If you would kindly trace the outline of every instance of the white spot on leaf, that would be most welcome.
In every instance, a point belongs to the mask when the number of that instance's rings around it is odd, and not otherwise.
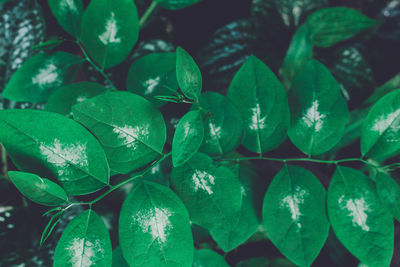
[[[221,139],[222,131],[221,126],[216,127],[211,121],[209,124],[211,135],[216,139]]]
[[[216,184],[215,183],[215,178],[211,175],[205,171],[201,171],[197,170],[193,173],[192,178],[195,188],[193,189],[197,192],[200,189],[207,192],[209,195],[213,194],[212,185]]]
[[[147,88],[146,89],[144,93],[144,95],[148,95],[153,93],[154,91],[154,90],[159,83],[161,79],[160,77],[155,77],[157,78],[150,78],[143,83],[143,86]]]
[[[255,108],[252,108],[251,111],[252,114],[251,119],[249,126],[250,129],[253,130],[261,130],[266,128],[266,124],[265,123],[266,117],[261,118],[261,109],[259,104],[257,103]]]
[[[73,12],[73,13],[77,13],[78,11],[78,9],[76,5],[75,4],[74,0],[60,0],[60,7],[63,9],[69,10]]]
[[[42,155],[45,156],[47,161],[59,167],[58,174],[60,176],[64,174],[65,168],[68,164],[72,164],[84,168],[88,166],[88,160],[86,151],[88,145],[79,143],[75,144],[70,143],[70,144],[61,143],[59,139],[55,138],[52,144],[41,143],[39,148]]]
[[[121,39],[117,37],[118,28],[117,23],[114,12],[111,12],[111,16],[107,21],[105,25],[105,30],[99,37],[100,41],[105,45],[117,43],[121,43]]]
[[[291,219],[295,222],[297,226],[297,230],[301,228],[300,217],[302,215],[300,211],[300,205],[304,203],[304,199],[308,196],[308,194],[305,190],[300,188],[301,187],[296,187],[295,192],[292,194],[288,195],[284,198],[282,203],[282,207],[288,208],[291,214]]]
[[[165,242],[168,234],[168,230],[171,226],[169,218],[172,214],[168,209],[162,208],[157,208],[153,208],[155,209],[140,212],[133,217],[133,220],[139,223],[139,224],[142,229],[143,233],[150,233],[154,239],[158,239],[159,242]]]
[[[340,205],[348,210],[352,218],[352,222],[354,226],[359,226],[363,230],[369,232],[370,228],[366,223],[367,219],[367,215],[366,212],[369,208],[369,206],[366,202],[364,198],[356,199],[347,199],[345,207],[343,204],[343,198],[346,196],[342,196],[338,201],[339,205]]]
[[[61,82],[56,79],[58,79],[58,75],[57,68],[53,63],[49,64],[43,68],[39,69],[39,70],[38,74],[33,77],[32,78],[32,83],[41,86],[46,86],[54,84],[52,83],[57,83],[57,85]]]
[[[372,129],[375,131],[379,132],[380,135],[389,127],[393,130],[397,131],[398,129],[399,131],[400,127],[392,124],[396,118],[400,115],[400,109],[397,110],[391,113],[384,115],[382,115],[377,119],[375,121]]]
[[[324,123],[323,119],[327,116],[324,114],[320,114],[320,112],[318,110],[319,104],[317,100],[315,100],[310,108],[308,108],[306,112],[302,118],[303,122],[309,127],[314,127],[315,132],[318,132],[322,129],[323,121]]]
[[[126,125],[122,127],[114,127],[113,132],[117,134],[119,139],[123,139],[123,145],[125,145],[129,148],[136,150],[137,146],[140,141],[138,140],[143,140],[148,138],[149,130],[149,125],[146,125],[141,127],[137,126],[134,127]]]
[[[88,240],[85,240],[85,238],[74,238],[71,243],[67,248],[68,253],[71,257],[70,263],[74,265],[71,266],[75,267],[92,266],[96,263],[92,260],[98,257],[97,255],[104,252],[99,241],[95,240],[95,244]]]

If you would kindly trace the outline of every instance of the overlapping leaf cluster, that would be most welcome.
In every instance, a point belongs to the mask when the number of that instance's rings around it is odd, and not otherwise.
[[[227,95],[203,90],[202,74],[194,59],[180,46],[175,53],[153,53],[136,60],[130,68],[125,92],[90,82],[71,83],[85,61],[106,77],[104,70],[123,62],[130,53],[138,39],[140,25],[134,1],[92,0],[85,11],[81,0],[49,1],[51,9],[61,26],[76,39],[76,45],[82,48],[83,57],[59,51],[54,53],[41,52],[28,59],[11,78],[2,94],[4,98],[16,101],[45,102],[45,111],[31,110],[0,110],[0,140],[18,170],[7,173],[11,180],[23,195],[36,203],[56,207],[49,211],[53,216],[43,233],[42,242],[49,236],[65,210],[74,205],[87,205],[88,209],[76,217],[65,230],[55,250],[54,266],[213,266],[227,266],[225,259],[212,249],[194,249],[193,229],[197,226],[206,229],[221,251],[228,252],[245,243],[262,227],[270,240],[284,256],[298,266],[310,266],[319,254],[327,239],[330,226],[346,249],[367,266],[389,266],[393,252],[393,218],[400,219],[400,187],[389,175],[395,164],[385,166],[377,163],[398,154],[400,150],[400,89],[384,94],[378,93],[378,100],[370,109],[362,127],[360,152],[362,157],[354,159],[326,160],[313,158],[337,148],[348,128],[349,111],[338,82],[323,64],[312,58],[314,46],[327,47],[349,38],[377,24],[355,10],[344,8],[328,8],[319,10],[310,15],[294,36],[281,70],[281,76],[286,88],[269,68],[257,57],[251,56],[242,65],[230,84]],[[119,244],[112,244],[106,225],[91,207],[109,194],[130,182],[132,186],[119,214]],[[313,173],[302,167],[291,165],[290,161],[311,161],[337,165],[327,192]],[[191,107],[175,125],[171,143],[167,143],[167,125],[159,108],[168,102]],[[282,161],[283,165],[266,189],[266,181],[246,159]],[[308,157],[294,159],[263,157],[266,153],[278,148],[287,138]],[[158,184],[145,178],[162,163],[172,164],[168,183]],[[155,1],[168,10],[182,8],[200,1],[164,1]],[[362,171],[340,165],[347,161],[360,161],[370,168],[371,178]],[[90,201],[77,201],[72,197],[95,193],[97,197]],[[240,147],[257,155],[246,158],[235,152]]]

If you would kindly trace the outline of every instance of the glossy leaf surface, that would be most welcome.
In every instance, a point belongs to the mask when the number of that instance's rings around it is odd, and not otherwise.
[[[61,27],[70,34],[74,36],[79,36],[80,28],[80,23],[83,12],[83,5],[82,0],[48,0],[49,6],[53,14],[56,18]]]
[[[127,173],[144,166],[154,160],[162,151],[166,138],[166,132],[165,123],[162,114],[149,102],[140,96],[127,92],[118,91],[120,92],[111,92],[94,97],[73,107],[73,113],[74,119],[86,126],[99,140],[103,147],[112,170],[121,173]]]
[[[183,116],[177,125],[172,144],[172,159],[174,167],[178,167],[182,165],[190,159],[198,150],[203,140],[204,134],[204,128],[202,116],[200,111],[195,110],[187,113]]]
[[[155,2],[159,3],[161,6],[167,9],[172,10],[176,10],[191,6],[203,0],[155,0]]]
[[[212,250],[208,249],[198,249],[200,250],[195,250],[194,256],[193,267],[229,267],[229,266],[226,262],[223,256]]]
[[[201,73],[196,63],[190,55],[182,48],[178,47],[176,50],[176,70],[177,80],[180,88],[184,95],[188,98],[192,100],[197,100],[201,92],[202,88],[202,78]]]
[[[8,175],[13,183],[17,188],[24,196],[37,203],[42,205],[55,206],[60,205],[68,201],[68,198],[65,192],[60,186],[53,182],[47,179],[38,176],[34,174],[22,172],[14,171],[9,171]]]
[[[190,214],[190,219],[195,223],[208,229],[221,226],[235,225],[242,205],[242,199],[241,186],[238,179],[231,170],[224,166],[216,167],[213,163],[211,158],[201,153],[197,153],[187,162],[183,166],[173,169],[171,177],[171,184],[175,191],[182,199]]]
[[[299,266],[310,266],[321,250],[328,236],[329,224],[326,214],[326,192],[316,177],[309,171],[299,167],[289,165],[285,165],[275,177],[269,186],[264,199],[263,210],[263,224],[268,234],[269,238],[282,254]]]
[[[312,29],[306,24],[298,28],[296,32],[293,36],[281,67],[280,71],[280,75],[286,88],[290,88],[291,83],[295,76],[313,56],[313,40]]]
[[[128,56],[138,39],[139,27],[138,17],[136,7],[134,1],[128,0],[112,1],[114,0],[92,0],[83,15],[81,23],[81,40],[89,55],[99,64],[101,68],[107,68],[112,67],[122,62]]]
[[[112,248],[109,233],[101,218],[92,210],[86,210],[80,214],[70,222],[64,231],[57,245],[54,256],[54,267],[74,266],[85,267],[96,266],[103,267],[109,267],[112,263]]]
[[[131,267],[138,266],[191,266],[193,259],[194,248],[188,213],[185,207],[179,198],[175,195],[173,191],[166,187],[149,181],[136,181],[134,187],[122,206],[119,222],[119,238],[121,249],[126,260]]]
[[[293,82],[288,94],[289,102],[291,109],[291,125],[288,134],[290,139],[300,150],[309,155],[314,155],[326,152],[339,142],[343,134],[346,125],[348,121],[348,110],[346,102],[342,96],[340,90],[340,86],[326,67],[317,61],[311,59],[298,74]]]
[[[261,61],[254,56],[250,56],[236,74],[229,87],[228,96],[241,113],[244,124],[244,136],[242,143],[246,148],[254,152],[261,153],[271,150],[279,146],[283,141],[286,135],[286,130],[289,125],[289,110],[286,93],[282,85],[271,70]]]
[[[398,183],[388,174],[379,172],[376,177],[375,182],[376,180],[376,185],[377,193],[382,203],[389,211],[396,220],[400,221],[400,187]]]
[[[393,241],[394,233],[392,217],[382,205],[377,195],[373,184],[371,180],[361,172],[347,167],[337,167],[329,186],[327,203],[329,218],[333,229],[340,242],[355,256],[362,262],[370,266],[389,266],[393,252]]]
[[[176,75],[176,58],[175,53],[151,53],[135,61],[130,67],[127,80],[127,90],[142,96],[159,107],[163,105],[167,102],[153,98],[156,96],[165,96],[174,95],[178,89],[178,85]]]
[[[57,52],[53,54],[49,54],[42,52],[30,58],[17,70],[11,78],[3,92],[3,97],[10,100],[19,101],[25,101],[37,103],[47,100],[51,93],[66,83],[71,82],[75,77],[83,59],[71,54],[63,52]]]
[[[243,124],[241,115],[237,109],[228,98],[220,94],[213,92],[206,92],[200,96],[199,100],[201,107],[207,111],[204,122],[205,131],[204,134],[204,139],[199,151],[212,155],[221,155],[232,151],[240,145],[241,140],[243,133]]]
[[[52,94],[46,103],[44,109],[48,111],[54,112],[71,117],[72,115],[72,106],[95,96],[106,92],[107,90],[103,85],[91,82],[81,82],[68,85],[62,87]]]
[[[104,152],[99,143],[85,128],[76,122],[61,115],[44,111],[30,110],[2,110],[0,113],[0,141],[6,148],[13,161],[20,170],[39,174],[43,177],[57,178],[68,195],[78,195],[91,193],[100,189],[108,185],[109,179],[109,170],[106,158]]]
[[[364,156],[375,158],[385,157],[385,156],[390,155],[396,152],[400,149],[400,131],[399,133],[400,125],[400,90],[396,90],[381,98],[371,109],[364,123],[361,136],[361,151]]]
[[[376,25],[377,25],[377,21],[374,20],[367,17],[358,11],[354,9],[343,7],[333,7],[321,9],[308,16],[306,23],[312,27],[314,37],[313,40],[314,45],[322,47],[328,47],[347,39]]]
[[[240,164],[235,166],[230,170],[237,172],[241,184],[242,194],[242,205],[241,210],[238,216],[238,219],[235,224],[221,225],[221,227],[215,228],[210,231],[210,233],[220,248],[226,252],[230,251],[236,248],[240,245],[244,243],[254,234],[261,223],[262,196],[265,192],[265,187],[263,182],[253,168],[245,164]]]

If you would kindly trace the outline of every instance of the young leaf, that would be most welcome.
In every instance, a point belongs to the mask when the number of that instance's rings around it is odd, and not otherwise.
[[[171,10],[176,10],[188,7],[201,1],[203,0],[155,0],[155,2],[159,3],[163,8]]]
[[[60,205],[68,201],[68,198],[65,192],[60,186],[53,182],[47,179],[38,176],[34,174],[22,172],[13,171],[9,171],[8,174],[12,182],[23,195],[33,201],[41,205],[54,206]]]
[[[326,214],[326,192],[316,177],[310,172],[300,167],[285,165],[279,173],[275,176],[268,189],[264,199],[263,210],[263,223],[269,238],[281,253],[297,265],[302,266],[310,266],[318,255],[324,244],[328,236],[329,228],[329,223]]]
[[[32,49],[37,50],[50,50],[58,46],[64,42],[64,40],[60,38],[54,37],[46,41],[40,43],[32,47]]]
[[[4,98],[16,101],[24,101],[37,103],[47,100],[51,93],[63,85],[72,81],[75,77],[80,68],[80,64],[83,59],[71,54],[63,52],[57,52],[53,54],[49,54],[42,52],[30,58],[14,73],[7,85],[2,94]]]
[[[212,250],[208,249],[198,249],[200,250],[195,250],[194,256],[193,267],[229,267],[223,256]]]
[[[72,116],[72,106],[95,96],[106,92],[107,90],[103,85],[91,82],[81,82],[68,85],[62,87],[52,94],[48,100],[45,105],[44,110],[58,113],[64,115],[68,116]]]
[[[120,245],[113,250],[112,257],[112,267],[130,267],[123,256],[122,251]]]
[[[205,116],[204,127],[205,125],[204,139],[199,151],[211,155],[221,155],[232,151],[240,145],[243,133],[243,122],[240,113],[230,100],[226,97],[218,93],[212,92],[207,92],[199,96],[200,106],[210,114]],[[193,106],[200,109],[197,105]]]
[[[392,154],[400,150],[400,133],[398,130],[400,126],[400,88],[382,97],[371,109],[364,123],[361,136],[361,152],[364,157],[381,158]]]
[[[58,22],[64,30],[70,34],[75,37],[79,36],[80,28],[80,23],[83,12],[83,5],[82,0],[48,0],[49,6],[53,14],[56,18]]]
[[[182,48],[178,47],[176,50],[176,74],[178,83],[181,90],[185,96],[189,99],[193,100],[197,100],[201,92],[202,88],[202,78],[201,73],[197,65],[191,56]]]
[[[178,88],[178,84],[176,76],[176,58],[175,53],[151,53],[135,61],[130,67],[127,80],[127,90],[133,93],[140,95],[156,105],[161,106],[165,104],[166,102],[155,98],[155,96],[170,96],[175,94]]]
[[[307,62],[307,61],[311,59],[313,55],[313,40],[312,29],[309,25],[305,24],[298,28],[298,29],[293,36],[288,49],[285,56],[281,69],[279,71],[282,78],[283,83],[286,88],[290,88],[291,83],[297,74]]]
[[[94,192],[109,184],[109,169],[105,154],[98,141],[82,126],[78,123],[61,115],[49,112],[34,110],[20,110],[0,110],[0,141],[5,147],[12,160],[20,170],[39,174],[40,176],[52,178],[56,177],[68,195],[80,195]]]
[[[172,144],[172,158],[174,167],[178,167],[182,165],[190,159],[198,150],[203,140],[204,134],[204,128],[202,116],[200,111],[195,110],[187,113],[183,116],[177,125]]]
[[[365,106],[372,105],[375,103],[384,96],[389,93],[399,88],[400,88],[400,73],[399,73],[386,82],[381,86],[375,89],[375,91],[368,98],[368,99],[363,102],[364,107]]]
[[[148,181],[138,181],[134,183],[134,187],[122,206],[119,222],[119,239],[121,248],[125,259],[131,267],[140,266],[192,266],[194,248],[188,213],[184,205],[172,190],[164,186]]]
[[[171,184],[174,190],[181,198],[188,209],[190,214],[191,221],[205,228],[210,229],[217,227],[231,227],[231,225],[236,225],[242,204],[242,200],[241,185],[237,177],[228,168],[223,166],[219,167],[214,166],[211,158],[201,153],[197,153],[187,162],[182,166],[173,169],[171,176]]]
[[[238,215],[238,219],[235,224],[229,225],[224,225],[218,228],[213,228],[210,233],[221,249],[226,252],[230,251],[244,243],[254,234],[261,223],[261,217],[262,197],[265,191],[265,187],[263,182],[255,171],[251,167],[244,164],[240,164],[236,166],[242,190],[242,205],[240,213]]]
[[[122,62],[128,56],[138,39],[139,27],[138,17],[136,7],[134,1],[130,0],[121,0],[117,1],[109,0],[92,0],[83,15],[81,23],[81,41],[88,53],[103,69],[115,66]]]
[[[54,256],[54,262],[53,267],[75,266],[86,267],[92,266],[107,267],[111,266],[112,262],[112,250],[110,236],[108,231],[102,220],[94,211],[89,209],[81,213],[68,224],[61,237],[57,245]]]
[[[324,47],[329,47],[337,43],[352,37],[357,34],[377,25],[377,21],[369,18],[364,15],[357,10],[345,7],[332,7],[317,10],[307,18],[306,23],[312,27],[313,37],[314,35],[313,42],[315,46]]]
[[[329,218],[333,229],[340,242],[356,257],[362,262],[370,266],[389,266],[393,252],[394,232],[393,221],[392,217],[382,205],[377,195],[373,184],[371,180],[361,172],[347,167],[337,167],[329,186],[327,204]]]
[[[250,56],[236,74],[229,87],[228,96],[241,113],[244,123],[244,136],[242,143],[246,148],[254,152],[261,153],[271,150],[279,146],[283,141],[286,135],[286,130],[289,125],[290,116],[286,93],[282,85],[271,70],[261,61],[254,56]]]
[[[379,172],[376,177],[375,182],[376,180],[376,185],[377,193],[382,203],[389,211],[396,220],[400,221],[400,186],[390,175],[385,173]]]
[[[43,231],[40,240],[40,245],[41,247],[44,243],[50,236],[54,229],[57,225],[61,218],[64,211],[65,210],[62,210],[52,215],[49,221]]]
[[[119,173],[128,173],[145,165],[156,159],[161,153],[166,140],[166,126],[162,114],[149,102],[140,96],[127,92],[118,91],[120,92],[109,92],[95,97],[74,106],[73,111],[74,119],[83,124],[98,138],[103,147],[112,170]]]
[[[346,102],[342,96],[340,90],[340,86],[324,65],[315,60],[310,60],[298,74],[293,82],[288,94],[289,104],[291,108],[291,125],[288,132],[289,138],[300,150],[309,155],[314,155],[321,154],[329,150],[340,141],[347,123],[349,114]]]

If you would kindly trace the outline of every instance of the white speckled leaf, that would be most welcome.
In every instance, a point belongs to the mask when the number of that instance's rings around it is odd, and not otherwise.
[[[92,210],[86,210],[73,219],[67,226],[62,235],[58,243],[55,251],[53,267],[64,267],[68,266],[81,267],[90,267],[94,266],[103,267],[109,267],[112,263],[112,248],[109,233],[101,218]]]

